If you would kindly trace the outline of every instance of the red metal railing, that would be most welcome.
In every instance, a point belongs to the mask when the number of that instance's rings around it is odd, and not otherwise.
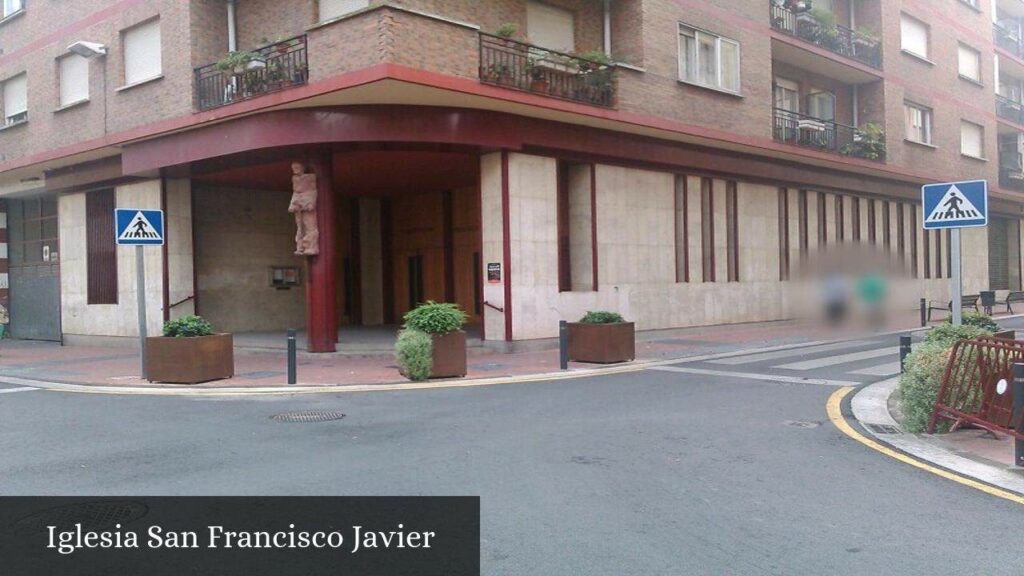
[[[1014,363],[1024,362],[1024,341],[1005,340],[990,338],[958,341],[951,352],[928,426],[928,433],[934,433],[940,419],[952,421],[952,428],[968,423],[995,433],[1003,432],[1024,440],[1021,422],[1015,420],[1013,414],[1012,384]]]

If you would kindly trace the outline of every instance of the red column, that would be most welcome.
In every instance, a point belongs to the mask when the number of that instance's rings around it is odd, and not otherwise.
[[[306,286],[307,300],[307,348],[310,353],[334,352],[337,339],[336,288],[336,229],[337,221],[334,202],[332,162],[331,151],[317,151],[311,156],[309,163],[317,178],[317,221],[319,232],[319,255],[308,257],[308,274]]]

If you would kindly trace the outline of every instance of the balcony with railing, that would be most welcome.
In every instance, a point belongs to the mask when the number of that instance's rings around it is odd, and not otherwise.
[[[832,22],[825,21],[816,13],[804,11],[799,12],[770,0],[770,21],[772,28],[805,41],[834,53],[860,62],[876,69],[882,69],[882,52],[880,40],[869,35]]]
[[[195,108],[201,111],[214,108],[303,84],[308,81],[307,39],[304,34],[247,52],[234,52],[217,62],[195,68]]]
[[[596,55],[590,57],[559,52],[496,35],[479,33],[479,76],[480,82],[587,104],[606,107],[615,106],[615,65]]]
[[[993,39],[995,44],[999,47],[1018,57],[1024,56],[1024,45],[1021,40],[1020,25],[1014,21],[1005,21],[1001,23],[993,23]]]
[[[998,94],[996,94],[996,105],[997,115],[1002,118],[1018,124],[1024,124],[1024,103]]]
[[[865,125],[865,129],[859,129],[855,127],[774,107],[773,120],[773,136],[775,140],[804,147],[881,162],[885,161],[885,144],[884,135],[876,125]]]

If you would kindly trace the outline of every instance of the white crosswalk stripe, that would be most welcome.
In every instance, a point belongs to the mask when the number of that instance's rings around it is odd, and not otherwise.
[[[874,376],[892,376],[900,373],[901,366],[899,361],[896,361],[854,371],[850,373],[852,374]]]
[[[38,388],[28,387],[19,387],[17,388],[0,388],[0,394],[23,392],[38,390]]]
[[[868,340],[850,341],[804,348],[805,347],[762,353],[757,353],[714,360],[708,363],[726,365],[739,365],[771,360],[783,359],[795,356],[805,357],[810,354],[833,351],[867,345],[878,342]]]
[[[808,360],[775,366],[774,368],[793,370],[811,370],[834,366],[876,358],[895,355],[897,352],[891,345],[884,348]]]

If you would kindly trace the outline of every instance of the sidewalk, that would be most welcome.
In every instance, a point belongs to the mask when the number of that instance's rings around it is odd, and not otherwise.
[[[128,348],[70,346],[34,341],[2,340],[0,344],[0,376],[73,384],[125,386],[183,387],[174,385],[152,384],[139,378],[138,351]],[[815,324],[783,321],[641,332],[637,334],[637,362],[678,359],[708,354],[860,336]],[[406,382],[399,374],[391,356],[356,357],[339,354],[314,355],[302,352],[298,360],[298,382],[307,385],[367,385]],[[558,370],[558,351],[554,349],[515,353],[502,353],[484,349],[473,349],[468,356],[468,378],[489,378],[547,373]],[[235,378],[198,385],[198,387],[261,387],[280,386],[286,383],[286,353],[275,350],[235,350]],[[917,328],[917,314],[892,318],[888,330]],[[594,364],[573,364],[569,368],[598,368]]]

